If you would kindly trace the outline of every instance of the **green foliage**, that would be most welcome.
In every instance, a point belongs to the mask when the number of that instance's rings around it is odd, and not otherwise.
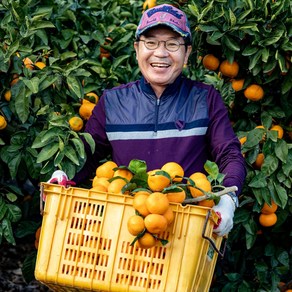
[[[32,235],[40,224],[38,183],[48,179],[55,169],[63,169],[71,179],[84,164],[86,156],[82,140],[86,140],[93,152],[95,146],[91,137],[81,131],[77,133],[71,130],[68,123],[69,118],[78,115],[78,110],[86,93],[93,92],[100,96],[105,89],[137,79],[139,74],[133,47],[134,35],[142,10],[143,1],[127,0],[83,0],[79,1],[67,0],[23,1],[3,0],[0,4],[0,114],[6,118],[8,125],[6,129],[0,131],[0,243],[4,240],[16,245],[18,238]],[[209,1],[181,0],[163,1],[158,0],[156,4],[171,3],[182,8],[189,17],[193,38],[193,52],[183,73],[192,78],[203,81],[214,86],[222,95],[238,138],[247,137],[242,147],[248,171],[246,181],[240,197],[240,207],[236,211],[234,228],[229,236],[225,259],[217,263],[216,274],[217,278],[210,291],[279,291],[276,284],[280,281],[288,283],[292,268],[291,257],[292,236],[291,231],[292,197],[291,193],[292,137],[291,65],[292,53],[292,7],[290,0],[245,0],[241,1],[215,0]],[[231,86],[231,79],[224,76],[218,71],[207,71],[202,64],[202,57],[210,52],[220,60],[237,61],[240,67],[237,79],[241,78],[245,80],[243,89],[235,92]],[[279,207],[277,212],[278,222],[272,227],[263,227],[259,224],[258,219],[262,205],[273,200]],[[244,88],[253,83],[261,85],[265,93],[261,101],[253,102],[244,97]],[[146,179],[144,162],[133,160],[128,167],[134,173],[137,186]],[[26,259],[23,272],[27,281],[31,280],[35,253]],[[214,165],[206,164],[210,179],[220,183],[222,178]],[[271,129],[273,125],[280,125],[285,132],[282,139]],[[259,152],[265,155],[264,164],[259,168],[254,165]],[[11,89],[12,96],[10,102],[5,100],[4,93]],[[23,64],[26,57],[33,62],[30,66]],[[40,69],[35,62],[41,62],[46,66]],[[255,128],[261,124],[265,128]]]
[[[22,212],[16,202],[17,200],[17,195],[21,195],[20,190],[8,184],[4,183],[0,183],[0,245],[3,239],[4,239],[8,242],[14,245],[16,244],[13,232],[13,225],[20,220],[22,216]]]
[[[279,291],[276,284],[280,281],[288,282],[291,269],[291,235],[288,222],[292,212],[291,185],[291,161],[292,149],[290,132],[292,119],[291,104],[291,51],[292,45],[291,40],[292,24],[291,1],[208,1],[190,1],[183,8],[189,16],[191,26],[194,33],[194,46],[197,50],[193,54],[189,73],[193,78],[203,80],[219,90],[227,107],[236,132],[239,138],[246,137],[246,141],[242,146],[242,152],[245,157],[248,171],[246,181],[240,199],[240,208],[236,209],[235,226],[229,236],[229,252],[223,265],[218,264],[217,273],[218,282],[212,291]],[[207,70],[202,67],[201,58],[208,53],[214,54],[221,62],[226,59],[230,62],[237,61],[240,67],[239,73],[236,78],[245,80],[243,89],[236,92],[231,88],[230,79],[221,74],[219,70],[215,72]],[[257,221],[264,202],[270,203],[273,199],[279,207],[277,212],[278,222],[272,227],[262,227]],[[247,100],[244,95],[244,88],[253,83],[261,85],[265,93],[263,100],[256,102]],[[280,125],[284,130],[284,135],[282,139],[277,137],[277,132],[271,130],[273,125]],[[263,153],[265,158],[263,165],[259,168],[254,166],[258,153]],[[262,124],[264,128],[255,128]]]

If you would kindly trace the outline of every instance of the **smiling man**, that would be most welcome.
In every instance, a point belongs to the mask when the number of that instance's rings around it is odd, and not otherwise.
[[[136,39],[134,43],[138,64],[142,74],[141,79],[105,91],[99,101],[86,125],[85,131],[91,134],[95,141],[97,147],[93,156],[88,145],[84,141],[87,152],[87,160],[85,165],[73,180],[78,184],[92,177],[100,161],[110,155],[117,165],[128,165],[132,159],[144,160],[147,164],[149,170],[158,169],[167,162],[173,161],[179,163],[184,169],[186,177],[195,172],[204,172],[204,165],[207,160],[215,161],[219,167],[221,173],[225,174],[224,186],[237,186],[239,195],[242,188],[246,173],[244,159],[241,154],[240,144],[232,129],[225,106],[219,93],[211,86],[187,78],[182,75],[183,66],[187,63],[192,49],[191,45],[192,37],[187,18],[184,12],[170,5],[164,4],[155,7],[144,12],[136,31]],[[234,193],[223,196],[218,205],[213,208],[221,215],[221,221],[216,230],[219,235],[223,235],[229,232],[233,225],[233,217],[237,202],[237,197]]]

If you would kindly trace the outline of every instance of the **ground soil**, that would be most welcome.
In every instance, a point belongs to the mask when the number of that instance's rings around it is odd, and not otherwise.
[[[30,283],[26,283],[22,275],[22,265],[25,258],[34,248],[34,244],[25,244],[21,243],[14,246],[2,242],[0,246],[0,292],[19,292],[17,291],[25,292],[43,292],[50,291],[47,287],[43,285],[39,282],[35,280],[31,281]]]

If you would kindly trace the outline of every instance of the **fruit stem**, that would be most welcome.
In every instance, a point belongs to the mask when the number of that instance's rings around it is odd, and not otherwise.
[[[211,199],[215,196],[219,197],[230,192],[234,192],[238,190],[239,189],[235,186],[230,186],[232,187],[226,187],[222,190],[217,192],[212,193],[210,192],[205,195],[194,198],[189,199],[185,199],[182,203],[183,204],[190,204],[199,202],[204,200]]]

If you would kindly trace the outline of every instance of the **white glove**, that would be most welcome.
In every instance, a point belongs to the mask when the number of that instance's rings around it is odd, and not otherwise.
[[[75,182],[72,181],[68,179],[68,177],[65,172],[61,171],[62,170],[58,170],[54,172],[51,177],[47,182],[49,183],[63,185],[61,186],[67,187],[76,185]],[[45,196],[42,191],[40,195],[42,200],[44,201],[46,200],[46,196]]]
[[[222,195],[218,204],[213,207],[213,210],[218,214],[219,218],[218,224],[214,227],[214,232],[218,234],[218,236],[222,236],[225,235],[230,232],[230,231],[233,227],[233,219],[235,210],[238,205],[238,199],[235,193],[228,193],[230,194]]]
[[[71,185],[75,185],[75,182],[69,180],[65,172],[61,171],[62,170],[58,170],[54,172],[51,177],[48,181],[48,183],[53,183],[61,185],[67,187]]]

